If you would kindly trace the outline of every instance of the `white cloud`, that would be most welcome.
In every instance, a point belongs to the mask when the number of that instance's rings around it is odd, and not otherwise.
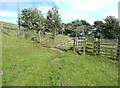
[[[105,4],[110,0],[88,0],[90,1],[86,0],[85,1],[81,1],[76,3],[77,4],[72,5],[71,3],[71,10],[78,11],[96,11],[105,6]]]
[[[52,7],[48,6],[39,6],[38,8],[45,16],[49,10],[52,10]],[[63,11],[59,9],[58,8],[58,12],[61,14]]]
[[[82,0],[18,0],[21,2],[52,2],[50,1],[55,2],[78,2]],[[17,0],[0,0],[3,2],[17,2]]]
[[[49,8],[51,11],[52,7],[46,6],[41,6],[37,8],[43,12],[45,12],[49,11]]]
[[[98,19],[91,18],[90,19],[86,19],[86,21],[92,25],[94,24],[94,20],[95,21]]]
[[[110,13],[106,13],[101,16],[105,19],[107,16],[115,16],[115,18],[118,18],[118,12],[114,12]]]
[[[18,16],[17,13],[6,11],[0,11],[0,17],[17,17]]]
[[[51,0],[45,0],[47,1],[43,0],[19,0],[19,2],[49,2]],[[17,2],[17,0],[1,0],[1,2]]]
[[[62,14],[62,18],[65,19],[80,19],[86,16],[82,15],[84,14],[80,14],[70,13],[65,13],[67,14]]]
[[[60,13],[63,20],[65,21],[78,19],[82,19],[87,21],[92,24],[96,20],[100,20],[104,19],[108,16],[111,15],[116,17],[117,18],[118,18],[117,7],[118,0],[19,0],[21,2],[49,2],[53,1],[57,7],[58,5],[58,7],[63,10],[59,10]],[[49,3],[44,3],[46,4],[41,6],[41,3],[38,8],[39,8],[45,16],[48,11],[48,10],[52,8],[52,7],[49,6]],[[17,13],[14,13],[6,11],[0,11],[0,16],[9,17],[17,17]],[[16,2],[17,0],[2,0],[4,3],[4,1],[8,1],[10,2],[14,1]],[[88,13],[91,11],[95,11],[93,13],[95,14]],[[66,2],[64,3],[58,3],[60,2]]]

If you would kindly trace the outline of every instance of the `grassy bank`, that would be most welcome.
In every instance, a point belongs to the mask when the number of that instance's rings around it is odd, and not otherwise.
[[[72,51],[67,50],[67,52],[64,52],[54,48],[46,48],[41,46],[41,45],[34,42],[33,41],[22,38],[21,37],[19,38],[15,36],[9,36],[5,34],[2,35],[3,41],[2,39],[3,45],[2,44],[3,73],[3,86],[117,86],[118,84],[118,66],[117,68],[118,63],[117,61],[113,61],[106,58],[100,56],[96,56],[84,55],[85,54],[79,55]]]

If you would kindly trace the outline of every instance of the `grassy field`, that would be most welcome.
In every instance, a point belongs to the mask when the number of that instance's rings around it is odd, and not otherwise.
[[[24,39],[23,37],[19,37],[12,35],[9,36],[5,34],[2,34],[2,39],[3,37],[2,44],[2,50],[3,70],[3,86],[118,86],[118,62],[116,61],[111,60],[104,57],[98,56],[92,56],[83,54],[79,55],[76,53],[72,51],[68,50],[65,52],[54,48],[50,48],[42,47],[41,45],[34,42],[30,40]]]

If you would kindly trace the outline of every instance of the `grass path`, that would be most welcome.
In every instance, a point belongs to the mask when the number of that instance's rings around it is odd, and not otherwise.
[[[6,86],[117,86],[118,84],[118,63],[117,61],[113,61],[106,58],[100,56],[96,56],[84,55],[85,54],[79,55],[74,52],[69,50],[65,52],[60,52],[60,51],[56,49],[56,50],[48,48],[43,47],[29,40],[24,39],[22,38],[18,38],[15,36],[8,36],[4,34],[2,35],[3,39],[3,43],[2,48],[3,54],[2,52],[3,60],[3,85]],[[57,61],[53,61],[57,59]]]

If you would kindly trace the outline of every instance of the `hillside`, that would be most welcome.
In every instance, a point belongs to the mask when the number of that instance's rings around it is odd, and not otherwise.
[[[2,34],[2,50],[3,70],[3,86],[118,86],[118,62],[116,61],[111,60],[101,56],[92,56],[84,54],[79,55],[76,53],[70,50],[64,51],[58,50],[60,49],[53,48],[47,47],[49,48],[44,47],[38,43],[33,42],[35,41],[28,40],[22,37],[16,37],[16,35],[10,35]]]
[[[16,29],[17,30],[18,29],[18,25],[14,24],[1,21],[0,20],[0,25],[2,22],[3,27],[7,28],[8,29]],[[21,29],[25,29],[21,26],[20,25]]]

